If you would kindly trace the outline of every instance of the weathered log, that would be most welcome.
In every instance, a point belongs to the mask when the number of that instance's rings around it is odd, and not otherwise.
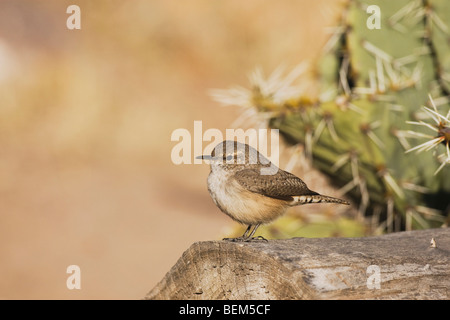
[[[160,282],[147,294],[146,299],[449,299],[450,283],[450,230],[446,228],[395,233],[379,236],[359,238],[299,238],[239,243],[224,241],[197,242],[190,247]],[[433,238],[436,245],[429,245]]]

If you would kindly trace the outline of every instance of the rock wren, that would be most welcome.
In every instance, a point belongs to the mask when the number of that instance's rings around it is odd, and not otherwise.
[[[256,230],[261,224],[269,223],[283,214],[288,207],[311,203],[319,203],[323,202],[345,204],[350,205],[347,201],[323,195],[310,190],[302,180],[294,175],[278,168],[255,149],[248,145],[234,141],[227,140],[218,144],[211,153],[211,155],[201,155],[196,158],[210,161],[211,170],[207,180],[208,190],[214,202],[220,210],[238,222],[249,226],[241,237],[223,240],[240,241],[248,241],[262,237],[252,238]]]

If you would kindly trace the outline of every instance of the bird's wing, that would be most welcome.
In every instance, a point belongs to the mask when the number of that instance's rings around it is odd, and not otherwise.
[[[283,170],[279,169],[275,175],[261,175],[260,169],[254,168],[250,168],[248,169],[240,170],[235,173],[234,177],[238,183],[248,190],[263,195],[274,198],[286,200],[292,200],[292,196],[307,195],[317,195],[317,193],[308,189],[307,185],[299,178],[292,174]]]

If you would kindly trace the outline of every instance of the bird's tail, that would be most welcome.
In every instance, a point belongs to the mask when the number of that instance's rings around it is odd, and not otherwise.
[[[293,196],[293,202],[290,204],[293,206],[312,203],[334,203],[350,205],[348,201],[337,198],[322,195],[318,194],[314,194],[310,195]]]

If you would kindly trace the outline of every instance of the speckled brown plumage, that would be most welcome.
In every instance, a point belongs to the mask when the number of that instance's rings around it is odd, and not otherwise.
[[[260,224],[271,222],[283,214],[288,207],[305,204],[326,202],[330,203],[349,204],[347,201],[340,199],[322,195],[309,189],[301,179],[290,173],[280,169],[249,145],[233,141],[224,141],[216,146],[210,155],[202,155],[202,159],[210,160],[211,171],[208,177],[208,190],[214,202],[220,210],[229,216],[234,220],[249,226],[243,236],[232,240],[246,241],[251,240],[254,233]],[[250,232],[252,225],[254,229]]]

